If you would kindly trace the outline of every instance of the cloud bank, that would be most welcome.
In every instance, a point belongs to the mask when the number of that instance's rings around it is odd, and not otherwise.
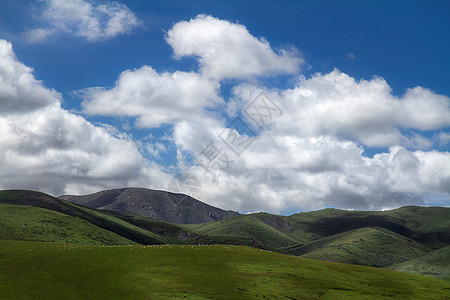
[[[282,51],[277,54],[265,40],[252,36],[245,26],[203,15],[177,23],[168,31],[166,38],[176,57],[193,56],[199,60],[198,73],[189,73],[187,78],[211,78],[201,89],[196,86],[184,96],[163,95],[163,101],[154,101],[154,81],[166,77],[165,83],[171,84],[174,74],[157,75],[152,69],[127,71],[120,76],[114,88],[108,90],[98,89],[86,93],[83,101],[86,112],[110,116],[119,106],[123,108],[119,114],[138,118],[138,126],[153,127],[164,122],[173,123],[173,143],[179,151],[178,164],[186,171],[198,177],[206,189],[202,200],[221,207],[248,211],[263,210],[275,212],[296,209],[315,209],[329,206],[358,209],[375,209],[396,207],[407,204],[423,204],[422,193],[450,194],[450,156],[449,152],[425,151],[433,147],[435,141],[421,132],[428,130],[438,130],[450,126],[450,98],[421,87],[410,88],[402,97],[394,96],[388,83],[381,77],[358,81],[337,69],[327,74],[316,74],[309,79],[297,74],[297,84],[292,88],[284,90],[266,88],[258,83],[248,84],[245,79],[261,76],[273,76],[280,73],[296,73],[302,61],[297,51]],[[262,91],[281,108],[283,114],[238,157],[218,138],[226,128],[225,118],[208,116],[202,111],[212,103],[203,99],[219,99],[220,93],[219,84],[226,79],[241,79],[245,81],[233,86],[231,99],[226,99],[228,112],[232,115],[244,110]],[[226,169],[217,168],[208,171],[182,154],[186,152],[198,158],[212,140],[232,161]],[[387,147],[390,151],[366,157],[364,152],[366,147]],[[185,110],[186,101],[190,102],[194,110]],[[161,84],[157,87],[163,90],[166,85]],[[103,108],[107,102],[112,109]],[[251,127],[251,120],[246,119],[247,124]],[[124,80],[128,75],[132,80]],[[248,138],[244,133],[240,138]],[[173,91],[181,90],[176,86]],[[175,115],[169,116],[168,111]]]
[[[165,177],[156,167],[151,167],[151,163],[144,160],[136,145],[128,136],[115,132],[107,127],[94,126],[82,117],[69,112],[61,108],[61,96],[56,92],[45,88],[40,81],[35,79],[30,68],[18,61],[12,49],[12,44],[0,39],[0,188],[19,188],[40,190],[57,195],[65,193],[80,193],[97,191],[99,187],[110,188],[119,186],[146,185],[152,181],[156,183]]]
[[[193,19],[176,23],[167,33],[166,40],[177,58],[194,56],[198,61],[198,70],[190,71],[159,72],[150,66],[122,72],[113,87],[92,87],[79,91],[84,114],[135,118],[135,127],[142,129],[154,129],[170,125],[170,135],[160,140],[133,141],[129,136],[110,127],[94,126],[81,117],[68,112],[60,107],[61,97],[56,91],[49,90],[33,77],[31,70],[18,61],[7,42],[1,42],[0,77],[1,168],[2,188],[23,182],[22,187],[45,189],[53,193],[72,192],[117,185],[135,185],[159,189],[169,182],[169,177],[153,159],[166,150],[167,143],[176,150],[176,167],[197,177],[203,183],[202,201],[224,208],[247,212],[264,210],[275,213],[333,207],[352,209],[384,209],[410,204],[423,204],[426,194],[450,195],[450,152],[435,150],[448,144],[448,129],[450,125],[450,98],[422,87],[412,87],[400,96],[394,95],[388,83],[381,77],[358,80],[336,69],[326,74],[318,73],[308,78],[298,74],[304,58],[294,49],[275,50],[266,40],[253,36],[245,26],[205,15],[200,15]],[[262,93],[282,111],[261,129],[243,112]],[[258,79],[288,73],[294,83],[290,88],[268,88]],[[204,150],[212,145],[219,151],[207,170],[198,161],[206,156]],[[247,148],[237,154],[230,149],[230,142],[251,140]],[[238,116],[248,131],[229,128],[230,120]],[[235,83],[228,96],[224,98],[221,84],[231,78]],[[387,149],[374,155],[365,154],[375,146]],[[260,102],[258,109],[267,116],[269,112]],[[142,156],[143,148],[152,158]]]

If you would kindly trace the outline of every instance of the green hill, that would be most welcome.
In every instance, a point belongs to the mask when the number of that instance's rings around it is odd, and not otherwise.
[[[349,299],[443,299],[450,294],[450,282],[395,271],[359,266],[310,260],[246,247],[224,246],[116,246],[112,247],[30,242],[0,241],[0,290],[4,299],[158,299],[278,299]]]
[[[216,222],[197,225],[189,225],[184,227],[190,228],[200,233],[212,236],[232,236],[236,237],[249,238],[260,242],[276,249],[293,245],[297,245],[298,241],[294,237],[289,235],[292,231],[289,224],[285,219],[285,217],[267,214],[268,213],[257,213],[259,214],[242,215]]]
[[[153,220],[129,213],[95,210],[68,202],[39,192],[18,190],[11,190],[7,191],[0,191],[0,205],[12,205],[17,206],[14,219],[7,216],[11,213],[7,210],[0,211],[0,219],[4,220],[5,227],[15,227],[14,233],[19,231],[23,234],[14,234],[5,230],[4,235],[0,239],[52,241],[64,241],[74,243],[91,244],[142,244],[146,245],[159,244],[225,244],[250,246],[270,250],[276,250],[256,240],[244,237],[228,236],[208,236],[187,229],[178,225]],[[57,229],[62,219],[73,221],[64,228]],[[50,214],[59,218],[54,218],[52,223],[43,217]],[[63,238],[69,234],[71,238]],[[32,218],[32,222],[27,219]]]
[[[209,235],[219,235],[249,237],[276,248],[303,245],[318,239],[353,230],[368,227],[380,227],[418,242],[432,249],[438,249],[450,244],[450,208],[440,207],[418,207],[410,206],[390,211],[347,211],[335,209],[326,209],[318,211],[300,213],[289,216],[280,216],[263,213],[236,216],[232,218],[216,222],[196,225],[187,225],[190,229]]]
[[[206,235],[185,227],[184,225],[168,223],[158,221],[150,219],[149,218],[125,212],[113,211],[103,211],[101,212],[115,216],[133,225],[157,234],[166,238],[167,243],[176,244],[198,244],[205,245],[220,244],[233,245],[248,246],[268,250],[276,251],[277,249],[269,246],[257,240],[247,237],[243,237],[231,235],[211,235]]]
[[[428,254],[423,256],[406,262],[391,266],[387,267],[388,269],[411,273],[413,274],[424,275],[436,278],[444,279],[450,281],[450,246],[440,249],[434,251]]]
[[[0,203],[0,240],[15,240],[36,241],[63,242],[94,245],[98,244],[109,245],[115,245],[136,244],[136,243],[112,232],[98,227],[80,218],[70,216],[60,213],[36,207],[5,204]]]
[[[10,190],[8,191],[0,191],[0,203],[6,204],[21,205],[21,206],[42,208],[67,215],[68,216],[75,217],[88,222],[102,229],[112,232],[136,243],[141,244],[160,244],[167,243],[167,239],[158,235],[128,223],[116,217],[61,200],[39,192],[16,190]]]
[[[335,209],[328,209],[317,211],[295,214],[288,217],[289,223],[295,223],[305,231],[315,236],[316,238],[329,236],[351,230],[367,227],[381,227],[419,242],[432,249],[438,249],[450,244],[450,208],[442,207],[427,207],[408,206],[397,209],[388,211],[347,211]]]
[[[430,250],[421,244],[412,240],[382,228],[371,227],[358,229],[330,236],[314,241],[303,246],[287,249],[288,254],[289,253],[307,258],[346,263],[378,267],[382,267],[409,260],[422,256],[430,252]]]
[[[296,214],[289,216],[280,216],[262,213],[243,215],[212,223],[193,225],[188,225],[189,228],[206,235],[218,235],[247,237],[276,249],[280,252],[293,254],[321,260],[342,262],[381,267],[419,257],[434,249],[450,245],[450,208],[438,207],[421,207],[410,206],[388,211],[347,211],[335,209],[330,209]]]
[[[421,243],[428,246],[433,249],[438,249],[450,245],[450,207],[428,207],[406,206],[398,209],[382,212],[377,212],[378,214],[382,214],[396,220],[398,224],[402,224],[398,233],[404,235]]]

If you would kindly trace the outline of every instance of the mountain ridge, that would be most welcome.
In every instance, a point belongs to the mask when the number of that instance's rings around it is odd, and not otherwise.
[[[194,224],[218,221],[238,215],[240,213],[229,210],[228,211],[209,205],[187,195],[174,193],[165,191],[140,188],[123,188],[101,191],[93,194],[77,196],[73,195],[64,195],[57,197],[61,199],[95,209],[111,210],[128,212],[148,217],[155,220],[172,223],[183,224]]]

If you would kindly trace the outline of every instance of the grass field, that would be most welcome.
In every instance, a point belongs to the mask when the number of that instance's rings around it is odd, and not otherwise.
[[[450,282],[388,270],[359,266],[310,260],[246,247],[226,246],[190,246],[186,245],[126,246],[91,246],[67,244],[11,241],[0,241],[0,288],[2,299],[176,299],[318,299],[412,299],[445,299],[450,296]]]

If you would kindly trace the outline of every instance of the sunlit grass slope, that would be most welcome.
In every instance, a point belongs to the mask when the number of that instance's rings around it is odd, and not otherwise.
[[[2,299],[176,299],[180,298],[195,299],[284,299],[334,299],[443,299],[450,294],[450,282],[441,280],[382,269],[311,260],[246,247],[226,246],[119,246],[111,247],[11,241],[0,241],[0,288]]]
[[[98,227],[82,219],[38,207],[12,205],[0,203],[0,240],[7,240],[43,241],[54,242],[62,242],[84,244],[122,245],[125,244],[136,244],[134,242],[112,232]]]
[[[167,243],[166,238],[128,223],[116,217],[78,205],[73,204],[50,196],[43,193],[33,191],[15,190],[10,190],[6,191],[0,191],[0,203],[5,204],[18,205],[26,207],[32,207],[49,210],[86,221],[99,228],[112,232],[136,243],[143,244],[158,244]]]

